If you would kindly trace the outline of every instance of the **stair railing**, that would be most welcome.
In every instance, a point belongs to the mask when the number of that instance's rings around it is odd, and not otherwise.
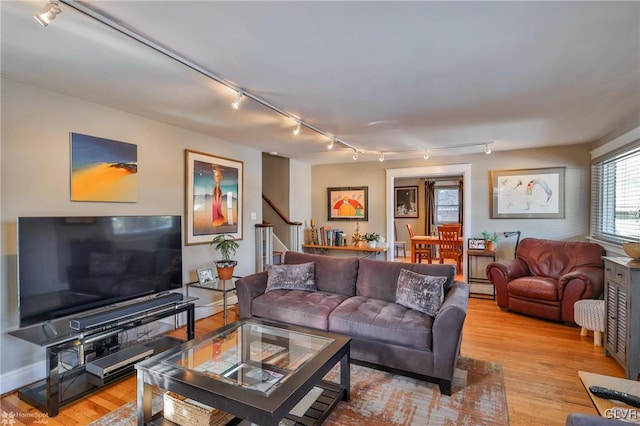
[[[282,230],[282,234],[276,231],[276,233],[288,248],[288,250],[300,252],[302,251],[303,237],[303,223],[291,221],[264,193],[262,196],[263,200],[271,209],[275,213],[279,223],[275,225],[274,231]]]
[[[256,238],[255,237],[256,244],[256,272],[261,272],[266,270],[266,265],[273,263],[273,225],[269,224],[255,224]]]

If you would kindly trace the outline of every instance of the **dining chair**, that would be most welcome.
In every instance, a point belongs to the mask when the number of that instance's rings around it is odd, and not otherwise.
[[[415,256],[417,263],[422,263],[422,259],[427,259],[428,263],[432,263],[432,251],[430,245],[423,244],[415,245],[411,244],[415,251]],[[415,235],[412,224],[407,224],[407,229],[409,233],[410,238],[413,238]]]
[[[458,274],[462,271],[461,267],[462,259],[462,248],[459,239],[460,235],[459,231],[459,227],[439,225],[438,228],[439,241],[438,245],[439,259],[439,263],[444,263],[444,259],[452,259],[456,261],[457,269]]]
[[[461,224],[459,223],[448,223],[446,224],[442,224],[438,225],[438,231],[441,227],[444,228],[449,229],[456,230],[459,236],[461,233]]]
[[[403,253],[403,257],[406,257],[406,241],[402,241],[396,240],[394,243],[395,257],[398,257],[399,251],[399,249],[401,249]],[[394,235],[397,240],[398,237],[397,229],[397,225],[395,221],[394,220]]]

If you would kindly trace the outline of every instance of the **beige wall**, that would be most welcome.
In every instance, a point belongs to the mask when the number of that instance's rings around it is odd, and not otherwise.
[[[3,392],[8,383],[24,384],[44,376],[44,350],[5,334],[18,326],[16,260],[16,218],[22,216],[86,215],[184,214],[184,149],[191,149],[244,161],[244,236],[237,254],[239,262],[237,273],[244,276],[255,269],[254,224],[262,221],[261,192],[261,153],[257,150],[229,143],[221,140],[41,89],[2,79],[1,178],[1,215],[2,225],[1,296],[0,303],[2,330],[0,354]],[[69,132],[77,132],[132,143],[138,145],[138,201],[134,203],[103,203],[71,202],[69,194]],[[184,282],[195,280],[195,270],[211,263],[216,256],[209,245],[184,246],[183,255]],[[203,292],[197,305],[205,305],[213,301],[213,292]],[[256,212],[256,220],[251,220],[251,212]],[[196,309],[196,315],[202,315],[203,309]]]
[[[327,221],[327,211],[326,188],[344,186],[369,186],[369,221],[360,223],[361,232],[377,232],[385,236],[388,222],[394,219],[386,214],[385,198],[386,186],[385,169],[414,168],[461,164],[471,164],[471,186],[464,191],[470,191],[471,200],[465,211],[470,220],[469,236],[480,236],[482,231],[499,232],[521,230],[523,237],[575,240],[585,239],[589,232],[589,208],[590,144],[579,144],[566,146],[514,151],[495,152],[489,156],[483,153],[450,157],[432,157],[428,160],[418,159],[378,162],[359,162],[312,166],[312,215],[318,226],[326,225],[343,228],[345,232],[352,233],[353,222]],[[490,219],[489,204],[489,171],[496,170],[554,167],[566,167],[565,203],[565,219]],[[508,257],[513,255],[513,240],[504,240],[499,243],[498,257]]]

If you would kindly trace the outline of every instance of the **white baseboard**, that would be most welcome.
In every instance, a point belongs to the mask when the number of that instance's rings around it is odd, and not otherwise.
[[[0,394],[3,395],[23,387],[27,385],[41,380],[45,378],[45,362],[40,363],[36,363],[8,372],[0,374]]]
[[[46,360],[41,361],[6,373],[0,374],[0,394],[4,394],[12,392],[29,384],[36,382],[45,378]],[[198,306],[196,303],[195,316],[196,320],[210,316],[223,311],[223,300],[218,300],[210,304]],[[234,295],[228,298],[227,303],[228,308],[237,303],[237,297]],[[180,314],[179,326],[185,325],[186,321],[186,314]],[[173,317],[167,317],[159,321],[173,324]]]

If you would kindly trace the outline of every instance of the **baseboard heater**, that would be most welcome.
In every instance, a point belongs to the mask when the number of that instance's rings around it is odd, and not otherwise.
[[[126,348],[117,352],[92,361],[86,364],[86,371],[103,379],[109,376],[112,372],[116,372],[149,356],[153,355],[154,351],[153,349],[142,345],[137,345]]]
[[[178,302],[183,300],[183,294],[179,293],[169,293],[157,297],[106,311],[70,320],[70,328],[80,331],[85,330],[141,312]]]

